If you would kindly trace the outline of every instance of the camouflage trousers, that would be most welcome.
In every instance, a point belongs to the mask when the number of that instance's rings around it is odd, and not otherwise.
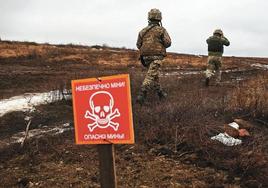
[[[215,75],[216,79],[216,81],[217,83],[221,81],[221,70],[220,70],[222,62],[222,57],[220,56],[209,56],[208,59],[208,64],[207,68],[205,72],[206,78],[209,78]]]
[[[146,63],[150,64],[149,67],[148,71],[143,82],[141,87],[141,91],[145,91],[143,92],[150,90],[154,90],[158,92],[162,91],[162,89],[160,85],[159,74],[160,76],[160,66],[161,68],[163,58],[160,58],[152,56],[152,57],[145,58],[143,59],[147,62]]]

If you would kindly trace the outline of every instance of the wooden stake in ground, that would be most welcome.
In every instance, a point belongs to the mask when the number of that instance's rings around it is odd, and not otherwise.
[[[114,145],[112,144],[103,144],[97,146],[98,148],[99,159],[100,167],[100,176],[101,188],[117,188],[116,176],[114,150]]]

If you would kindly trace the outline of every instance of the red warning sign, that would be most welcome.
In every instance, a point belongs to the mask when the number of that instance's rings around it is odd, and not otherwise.
[[[75,135],[77,144],[129,144],[134,143],[134,138],[132,114],[131,97],[129,75],[125,74],[126,75],[120,75],[105,77],[76,80],[72,80],[72,90],[73,106],[75,126]]]

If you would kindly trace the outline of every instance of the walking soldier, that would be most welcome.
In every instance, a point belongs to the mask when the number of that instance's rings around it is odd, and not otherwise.
[[[160,99],[164,98],[168,95],[163,90],[160,84],[159,80],[160,68],[162,64],[163,60],[166,55],[166,48],[170,47],[171,43],[171,40],[165,28],[161,25],[162,16],[161,12],[157,9],[151,9],[148,14],[148,26],[141,30],[139,33],[136,45],[140,52],[140,59],[143,66],[147,67],[148,71],[143,82],[139,93],[136,101],[143,105],[145,99],[147,95],[148,90],[152,90],[156,91]]]
[[[217,84],[220,83],[221,79],[221,70],[220,70],[222,63],[222,57],[224,50],[224,45],[229,47],[230,43],[226,37],[224,37],[222,30],[218,29],[214,31],[213,36],[209,37],[206,41],[208,45],[208,64],[206,72],[205,70],[206,78],[206,86],[209,86],[209,82],[212,75],[213,77],[214,73],[216,77],[216,82]]]

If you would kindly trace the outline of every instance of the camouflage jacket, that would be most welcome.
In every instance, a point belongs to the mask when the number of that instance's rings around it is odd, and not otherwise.
[[[230,43],[227,38],[226,39],[223,35],[222,37],[216,36],[212,36],[210,37],[206,40],[206,41],[208,45],[208,55],[215,56],[222,56],[222,55],[224,51],[224,47],[222,46],[226,45],[224,46],[229,46],[230,44]]]
[[[136,45],[137,47],[140,51],[140,55],[145,56],[166,56],[166,48],[170,47],[171,45],[171,40],[165,28],[156,24],[150,24],[150,25],[141,30],[139,33]],[[150,29],[149,31],[147,30]]]

